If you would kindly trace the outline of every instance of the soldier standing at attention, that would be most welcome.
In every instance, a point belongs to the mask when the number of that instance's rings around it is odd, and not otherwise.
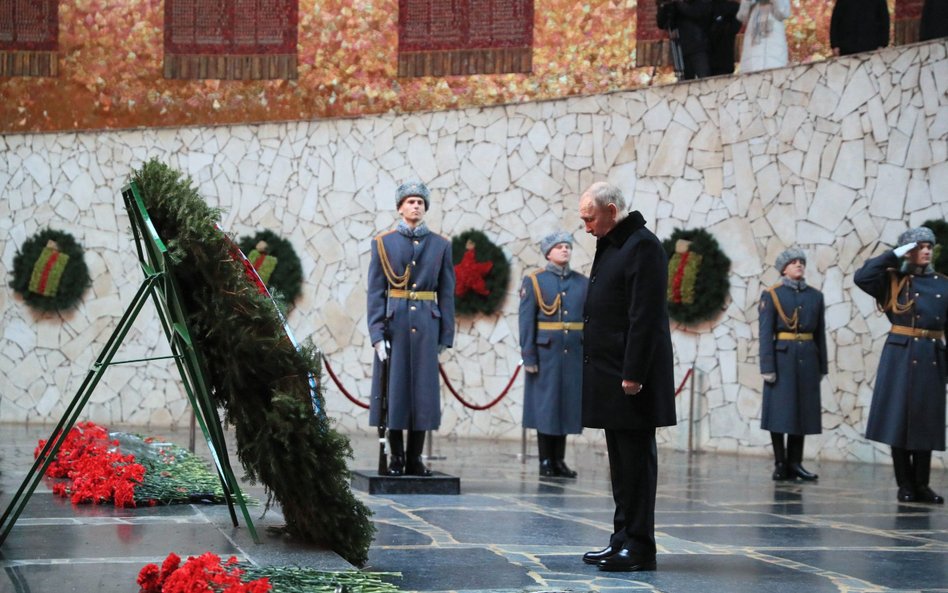
[[[776,268],[782,274],[781,282],[762,292],[759,307],[760,369],[764,382],[761,428],[770,431],[775,460],[773,480],[799,479],[807,481],[815,480],[819,477],[802,467],[805,434],[821,434],[821,412],[820,381],[828,372],[824,317],[824,300],[821,292],[807,285],[804,279],[807,258],[799,248],[790,248],[776,258]]]
[[[370,407],[370,426],[380,426],[382,364],[389,357],[387,421],[391,451],[388,475],[397,476],[405,475],[430,476],[430,472],[421,459],[426,432],[440,427],[441,414],[438,354],[452,346],[455,328],[454,307],[455,277],[450,240],[430,231],[423,220],[430,203],[430,191],[422,182],[410,181],[397,188],[396,206],[401,219],[396,228],[373,239],[368,275],[367,318],[370,339],[377,354],[374,366]],[[403,429],[408,431],[407,458],[404,444]]]
[[[562,231],[548,235],[540,242],[540,249],[549,262],[544,269],[532,272],[524,278],[520,292],[519,321],[521,355],[525,372],[523,427],[537,429],[541,476],[576,477],[577,473],[565,464],[566,435],[582,433],[582,311],[588,283],[587,277],[570,269],[573,239],[570,234]]]
[[[929,487],[932,450],[945,451],[946,359],[944,336],[948,320],[948,278],[934,271],[931,262],[936,239],[933,231],[926,227],[917,227],[900,234],[897,248],[867,260],[855,274],[855,284],[875,299],[880,309],[893,324],[884,345],[875,381],[866,434],[868,439],[890,445],[898,491],[897,498],[900,502],[944,503],[944,499]]]

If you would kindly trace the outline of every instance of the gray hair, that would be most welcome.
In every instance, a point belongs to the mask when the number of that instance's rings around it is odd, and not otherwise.
[[[604,208],[611,204],[615,204],[617,211],[617,221],[621,220],[628,215],[628,208],[625,197],[622,192],[618,187],[607,182],[595,182],[585,191],[583,195],[589,197],[598,208]]]

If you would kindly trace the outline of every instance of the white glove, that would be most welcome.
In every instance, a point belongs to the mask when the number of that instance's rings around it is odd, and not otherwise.
[[[763,373],[762,376],[765,382],[769,383],[773,383],[775,382],[777,377],[775,373]]]
[[[529,373],[533,374],[538,373],[538,365],[524,365],[524,370],[528,373]]]
[[[448,347],[445,345],[440,343],[438,353],[439,355],[443,353]]]
[[[372,345],[376,352],[380,362],[384,362],[388,357],[387,349],[391,346],[386,340],[380,340]]]
[[[902,257],[917,246],[917,242],[911,242],[904,245],[898,247],[894,250],[894,254],[898,257]]]

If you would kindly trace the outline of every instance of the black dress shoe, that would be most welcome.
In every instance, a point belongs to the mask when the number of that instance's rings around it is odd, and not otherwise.
[[[917,487],[915,495],[916,502],[939,504],[944,504],[944,498],[933,491],[928,485]]]
[[[915,492],[913,488],[906,486],[902,486],[898,488],[897,499],[900,502],[916,502],[916,497]]]
[[[587,564],[596,565],[601,561],[617,553],[620,549],[614,548],[610,545],[605,548],[600,550],[587,552],[583,556],[583,562]]]
[[[556,468],[552,460],[548,459],[544,459],[540,461],[539,470],[539,475],[542,477],[553,477],[558,475]]]
[[[795,477],[805,481],[814,481],[818,479],[818,475],[808,471],[799,463],[791,463],[788,468],[788,472],[791,477]]]
[[[406,462],[405,473],[409,475],[416,476],[429,477],[432,475],[430,469],[425,466],[420,456],[411,458]]]
[[[657,569],[655,556],[645,557],[633,553],[626,549],[622,549],[618,552],[600,561],[598,564],[599,569],[603,571],[629,572],[634,571],[653,571]]]
[[[568,478],[577,478],[577,472],[568,467],[562,459],[560,460],[554,460],[553,463],[556,474],[555,475]]]
[[[396,477],[404,475],[405,465],[405,461],[404,456],[392,455],[389,460],[388,475]]]
[[[775,468],[772,475],[772,479],[776,481],[780,481],[787,480],[789,477],[787,467],[785,462],[775,462]]]

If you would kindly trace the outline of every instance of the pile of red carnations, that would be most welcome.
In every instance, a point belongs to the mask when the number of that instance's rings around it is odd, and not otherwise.
[[[80,422],[71,429],[57,455],[47,468],[46,476],[58,478],[68,478],[69,482],[61,482],[54,485],[53,492],[59,496],[70,497],[74,504],[87,503],[97,504],[112,502],[118,507],[136,507],[134,492],[136,486],[142,483],[145,473],[145,467],[135,462],[135,455],[123,455],[117,451],[118,441],[111,440],[106,429],[91,422]],[[40,440],[33,457],[38,457],[47,441]]]
[[[160,568],[155,564],[149,564],[142,568],[137,579],[141,593],[190,593],[197,592],[230,593],[266,593],[272,589],[269,579],[265,578],[256,579],[245,583],[240,579],[244,572],[236,566],[237,562],[236,557],[232,557],[221,565],[221,558],[209,551],[197,557],[189,557],[182,566],[180,557],[173,553],[169,554]]]

